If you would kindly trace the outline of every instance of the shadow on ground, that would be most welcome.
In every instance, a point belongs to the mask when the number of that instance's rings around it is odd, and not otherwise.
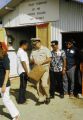
[[[0,105],[0,115],[3,116],[4,116],[9,119],[12,119],[10,115],[7,113],[3,111],[5,110],[2,110],[6,107],[2,105]]]
[[[37,98],[32,92],[28,91],[26,91],[26,99],[30,99],[34,101],[35,102],[37,102]],[[12,94],[15,98],[18,103],[19,90],[17,89],[11,89],[11,96]]]
[[[79,99],[75,98],[76,99],[71,99],[70,102],[76,106],[80,107],[78,108],[83,108],[83,99]]]

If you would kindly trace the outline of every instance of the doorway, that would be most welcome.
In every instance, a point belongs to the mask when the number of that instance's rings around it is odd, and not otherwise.
[[[72,32],[70,33],[62,33],[62,48],[65,49],[66,45],[65,47],[65,43],[68,41],[66,40],[73,39],[74,41],[75,48],[76,47],[79,49],[83,49],[83,32]]]
[[[44,23],[46,24],[37,25],[36,28],[36,36],[40,38],[41,40],[41,42],[42,44],[50,49],[51,35],[51,27],[50,23]]]
[[[29,47],[31,50],[31,38],[36,37],[36,26],[27,26],[23,27],[19,27],[11,28],[6,28],[6,33],[13,36],[15,40],[14,45],[14,47],[17,51],[19,47],[19,45],[20,40],[27,40],[29,44],[30,47]]]

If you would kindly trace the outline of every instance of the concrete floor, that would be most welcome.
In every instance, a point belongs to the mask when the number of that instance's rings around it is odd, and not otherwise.
[[[18,94],[19,82],[19,80],[17,79],[12,82],[12,86],[11,87],[14,91],[11,92],[11,97],[14,102],[19,110],[20,111],[21,119],[22,120],[82,120],[83,118],[83,99],[81,100],[76,98],[72,99],[69,99],[68,95],[67,97],[66,95],[64,99],[60,99],[57,95],[54,100],[51,100],[51,103],[49,105],[45,105],[45,104],[40,106],[36,106],[35,104],[37,99],[37,93],[36,89],[33,88],[35,87],[30,86],[32,85],[27,86],[27,104],[22,105],[18,105],[16,102],[16,98]],[[7,110],[3,105],[1,99],[0,100],[0,114],[3,114],[0,116],[0,120],[11,120],[11,118]]]

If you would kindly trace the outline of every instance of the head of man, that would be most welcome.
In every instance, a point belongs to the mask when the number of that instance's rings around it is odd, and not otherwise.
[[[41,41],[40,38],[32,38],[31,41],[32,39],[32,44],[35,49],[40,49],[41,45]]]
[[[69,50],[70,49],[73,47],[73,39],[71,39],[67,41],[66,46]]]
[[[13,36],[9,35],[7,37],[7,45],[9,46],[13,46],[14,39]]]
[[[51,42],[51,46],[54,51],[57,51],[59,47],[58,46],[58,41],[56,40]]]
[[[28,43],[27,40],[21,40],[20,43],[20,48],[24,49],[23,50],[27,51],[29,46],[28,47]]]

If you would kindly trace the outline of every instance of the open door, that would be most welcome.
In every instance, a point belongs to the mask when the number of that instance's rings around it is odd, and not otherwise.
[[[83,32],[71,32],[69,33],[62,33],[62,45],[64,50],[65,48],[65,43],[68,41],[66,40],[73,39],[74,41],[75,48],[76,46],[79,50],[82,49],[83,49]]]
[[[36,36],[40,38],[43,45],[44,45],[49,48],[50,48],[51,37],[51,33],[50,24],[46,23],[46,24],[37,25],[36,28]]]

